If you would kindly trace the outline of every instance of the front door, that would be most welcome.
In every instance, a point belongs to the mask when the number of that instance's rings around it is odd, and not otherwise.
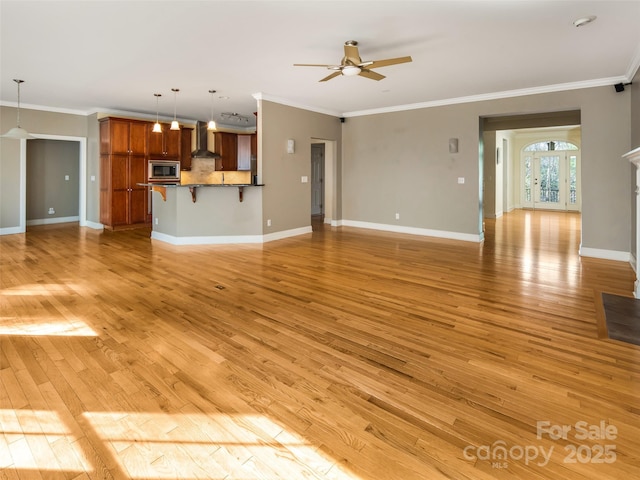
[[[556,210],[580,211],[579,184],[579,151],[548,151],[546,152],[525,152],[523,156],[523,206],[527,208]]]

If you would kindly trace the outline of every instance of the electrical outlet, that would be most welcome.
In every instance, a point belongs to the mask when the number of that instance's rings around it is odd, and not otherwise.
[[[53,207],[50,207],[48,210],[48,214],[53,215],[51,214],[55,214],[55,211]]]
[[[65,181],[69,181],[70,180],[70,176],[69,175],[65,175],[64,177]]]
[[[95,175],[91,175],[90,180],[91,178],[91,182],[95,182],[96,181],[96,177]]]
[[[308,183],[308,176],[302,176],[301,179],[301,183]]]
[[[155,225],[158,225],[159,223],[159,221],[157,217],[155,217]]]
[[[272,224],[271,219],[267,219],[267,227],[270,227]]]
[[[465,178],[463,177],[458,177],[458,184],[464,184],[465,182]]]
[[[395,213],[395,219],[398,220],[400,219],[400,215],[399,213]]]

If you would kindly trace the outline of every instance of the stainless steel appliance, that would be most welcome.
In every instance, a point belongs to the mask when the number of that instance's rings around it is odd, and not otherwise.
[[[149,160],[148,169],[148,181],[158,183],[170,183],[175,184],[180,183],[180,161],[158,160]]]

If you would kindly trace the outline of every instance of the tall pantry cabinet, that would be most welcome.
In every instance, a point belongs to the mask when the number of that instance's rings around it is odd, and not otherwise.
[[[111,229],[132,227],[145,224],[148,218],[148,194],[146,188],[137,184],[147,182],[147,160],[146,156],[148,149],[147,122],[109,117],[100,120],[100,221],[107,228]]]

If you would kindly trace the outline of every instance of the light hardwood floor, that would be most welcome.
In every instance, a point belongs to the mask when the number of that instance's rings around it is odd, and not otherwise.
[[[632,479],[640,473],[640,347],[598,337],[595,300],[601,291],[631,296],[635,274],[627,263],[579,258],[580,215],[564,213],[516,211],[486,223],[486,242],[478,244],[348,228],[319,228],[314,233],[261,245],[175,247],[148,239],[148,231],[99,232],[70,225],[31,228],[26,235],[1,236],[0,409],[0,468],[2,478],[18,479],[313,479]],[[550,437],[568,425],[565,438]]]

